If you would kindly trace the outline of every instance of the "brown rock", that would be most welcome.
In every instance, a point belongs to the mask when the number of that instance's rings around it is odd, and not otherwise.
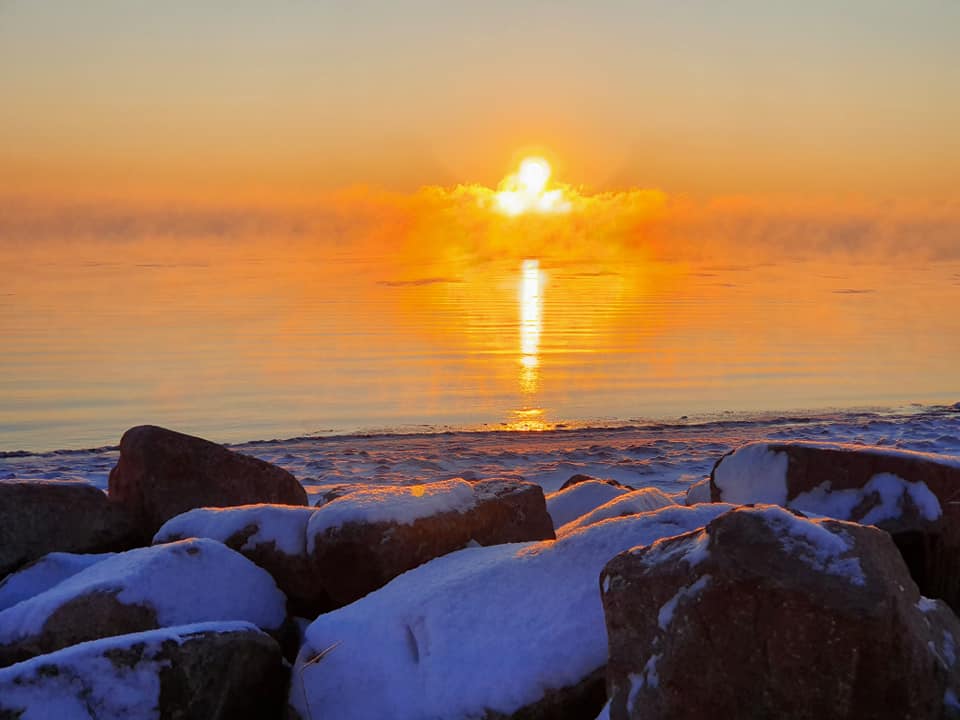
[[[348,604],[385,584],[398,575],[432,559],[462,548],[473,542],[484,545],[556,538],[539,485],[519,481],[491,480],[472,483],[473,503],[463,510],[439,512],[415,519],[411,522],[354,520],[330,524],[331,513],[341,514],[358,503],[389,508],[397,503],[399,493],[410,493],[410,488],[376,488],[370,495],[361,489],[318,508],[308,523],[308,550],[312,555],[312,575],[337,607]],[[450,492],[469,492],[470,484],[457,480],[418,486],[432,492],[453,482]]]
[[[718,461],[711,474],[711,496],[714,501],[745,503],[772,501],[766,494],[766,485],[785,486],[785,496],[775,500],[786,507],[828,515],[840,519],[873,524],[891,533],[922,593],[927,596],[942,599],[960,613],[960,573],[955,572],[960,563],[960,465],[950,459],[928,454],[883,448],[795,442],[791,443],[753,443],[728,454]],[[727,467],[738,468],[737,453],[763,450],[785,460],[785,465],[769,464],[759,478],[764,483],[743,485]],[[913,492],[904,491],[895,501],[895,512],[877,513],[884,500],[870,484],[878,475],[894,475],[913,486]],[[815,493],[829,500],[844,492],[860,492],[848,512],[833,512],[818,505],[810,496]],[[931,492],[940,506],[940,516],[931,516],[916,499]]]
[[[732,510],[701,529],[618,554],[600,575],[610,649],[607,679],[611,719],[777,718],[781,720],[901,718],[905,720],[957,717],[960,670],[957,663],[960,622],[943,603],[922,598],[888,534],[873,527],[831,520],[808,521],[774,505]]]
[[[107,495],[92,485],[83,482],[65,481],[1,481],[0,486],[0,578],[49,553],[57,551],[87,553],[105,552],[126,549],[133,546],[133,526],[129,517],[117,504],[109,502]]]
[[[119,460],[109,476],[109,491],[111,498],[120,503],[133,515],[149,540],[165,521],[190,509],[201,507],[223,507],[259,503],[270,503],[307,506],[307,496],[303,488],[289,472],[264,461],[232,451],[209,441],[154,426],[139,426],[128,430],[121,439]]]
[[[0,718],[37,717],[65,717],[66,708],[74,707],[88,717],[142,717],[155,712],[157,717],[181,720],[265,720],[282,717],[288,679],[276,641],[252,627],[234,624],[217,628],[202,625],[168,629],[109,638],[56,652],[0,671]],[[110,682],[103,682],[104,670],[110,671]]]

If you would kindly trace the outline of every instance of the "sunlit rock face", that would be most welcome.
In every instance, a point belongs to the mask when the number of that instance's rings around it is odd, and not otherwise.
[[[147,542],[167,520],[193,508],[234,506],[255,503],[278,503],[292,505],[307,505],[306,491],[289,472],[267,462],[232,451],[206,440],[159,427],[146,425],[132,428],[123,435],[120,445],[120,456],[109,477],[109,493],[112,499],[124,508],[136,521]]]
[[[956,611],[960,609],[960,578],[955,570],[960,558],[960,508],[954,501],[960,489],[960,458],[888,448],[805,442],[771,443],[759,442],[746,445],[720,459],[711,474],[711,493],[714,500],[738,503],[770,502],[804,512],[877,526],[891,533],[921,591],[928,596],[943,599]]]
[[[735,509],[706,524],[706,528],[624,552],[609,562],[600,577],[609,643],[608,686],[611,719],[680,720],[709,717],[844,718],[955,718],[960,669],[956,664],[960,622],[944,603],[921,597],[889,535],[876,528],[832,520],[808,520],[775,505]]]
[[[556,537],[542,490],[538,485],[521,481],[489,480],[472,483],[459,479],[405,487],[360,489],[317,508],[307,524],[307,548],[311,577],[336,607],[348,604],[385,584],[398,575],[430,560],[472,544],[487,545],[549,539]]]

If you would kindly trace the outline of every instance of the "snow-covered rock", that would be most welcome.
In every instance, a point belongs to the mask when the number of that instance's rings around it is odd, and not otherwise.
[[[547,509],[553,521],[554,527],[558,528],[586,514],[613,499],[632,491],[629,487],[596,479],[588,479],[569,486],[546,496]]]
[[[471,544],[487,545],[553,538],[554,532],[539,485],[520,481],[490,480],[471,483],[460,478],[430,484],[392,487],[361,488],[317,508],[307,524],[307,551],[311,556],[311,576],[337,606],[352,602],[404,572],[432,559]]]
[[[85,482],[35,480],[31,481],[0,481],[0,578],[24,565],[52,552],[65,552],[92,553],[126,549],[133,546],[134,529],[129,517],[99,489]]]
[[[93,554],[76,554],[55,552],[48,554],[13,574],[0,581],[0,611],[48,590],[61,582],[96,563],[113,556],[113,553]]]
[[[710,478],[708,477],[693,483],[689,486],[685,493],[684,504],[688,506],[703,503],[711,502],[711,495]]]
[[[291,700],[302,716],[349,718],[468,718],[509,716],[577,685],[585,695],[603,685],[599,671],[606,662],[607,646],[598,582],[599,571],[612,556],[625,549],[702,526],[731,507],[709,503],[692,509],[674,505],[654,512],[603,521],[555,540],[465,549],[437,559],[397,577],[386,586],[341,609],[321,616],[310,625],[294,673],[303,681],[292,683]],[[594,717],[604,703],[602,691],[590,711]],[[593,674],[596,679],[592,684],[583,682]],[[321,661],[310,661],[326,651]]]
[[[191,509],[202,507],[222,507],[261,503],[307,506],[306,491],[289,472],[262,460],[236,452],[206,440],[154,426],[137,426],[125,432],[120,442],[120,456],[109,477],[109,495],[129,512],[148,541],[166,521]]]
[[[314,578],[307,549],[307,524],[315,510],[311,507],[260,504],[223,508],[202,508],[191,510],[166,522],[154,538],[154,543],[165,543],[193,537],[216,540],[239,552],[270,573],[289,601],[291,612],[313,617],[323,611],[332,609],[333,605],[320,583]]]
[[[670,496],[657,488],[650,487],[636,490],[620,495],[559,528],[557,534],[561,535],[607,519],[628,515],[648,512],[678,504]]]
[[[736,503],[773,503],[810,514],[875,525],[892,533],[922,593],[943,599],[956,610],[960,610],[960,575],[954,571],[960,561],[960,506],[954,502],[960,490],[960,458],[876,447],[804,442],[760,442],[746,445],[725,456],[715,465],[711,477],[711,490],[713,499]]]
[[[176,718],[180,720],[279,720],[283,712],[287,676],[277,642],[247,622],[200,624],[174,627],[86,642],[0,670],[0,718],[20,718],[24,720],[146,720],[153,718]]]
[[[956,648],[960,638],[960,622],[944,603],[922,598],[888,533],[873,527],[828,519],[806,519],[776,505],[736,509],[709,522],[705,528],[626,551],[609,562],[600,577],[609,639],[608,687],[611,691],[609,717],[616,720],[719,717],[834,718],[953,718],[944,704],[960,690]]]
[[[93,639],[163,627],[209,621],[232,620],[249,621],[266,630],[278,630],[286,618],[285,598],[269,574],[238,553],[213,540],[195,539],[124,552],[92,565],[46,591],[0,612],[0,666]]]

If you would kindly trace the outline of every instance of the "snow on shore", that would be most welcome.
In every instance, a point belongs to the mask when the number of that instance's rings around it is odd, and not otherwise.
[[[952,406],[909,407],[893,411],[844,412],[804,415],[754,417],[731,415],[703,422],[649,423],[627,427],[563,430],[534,433],[498,432],[458,432],[412,435],[347,436],[251,442],[231,447],[289,469],[314,495],[339,484],[400,485],[464,478],[501,477],[523,479],[539,483],[546,493],[554,492],[575,473],[610,478],[635,487],[657,487],[668,493],[684,492],[691,484],[709,474],[718,457],[738,446],[761,439],[877,445],[916,451],[960,455],[960,403]],[[109,471],[117,461],[117,448],[25,454],[0,446],[0,479],[85,479],[105,490]]]

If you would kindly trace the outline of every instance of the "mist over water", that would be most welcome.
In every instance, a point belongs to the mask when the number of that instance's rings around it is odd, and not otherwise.
[[[228,442],[377,429],[546,429],[556,426],[742,412],[953,402],[960,396],[956,361],[960,354],[960,262],[887,262],[847,257],[670,257],[637,245],[602,241],[573,254],[561,237],[544,234],[525,245],[505,237],[487,254],[436,241],[437,230],[420,226],[390,242],[364,243],[333,237],[246,237],[242,242],[204,236],[119,243],[0,244],[5,276],[0,294],[0,450],[74,448],[114,444],[128,426],[150,422]]]

